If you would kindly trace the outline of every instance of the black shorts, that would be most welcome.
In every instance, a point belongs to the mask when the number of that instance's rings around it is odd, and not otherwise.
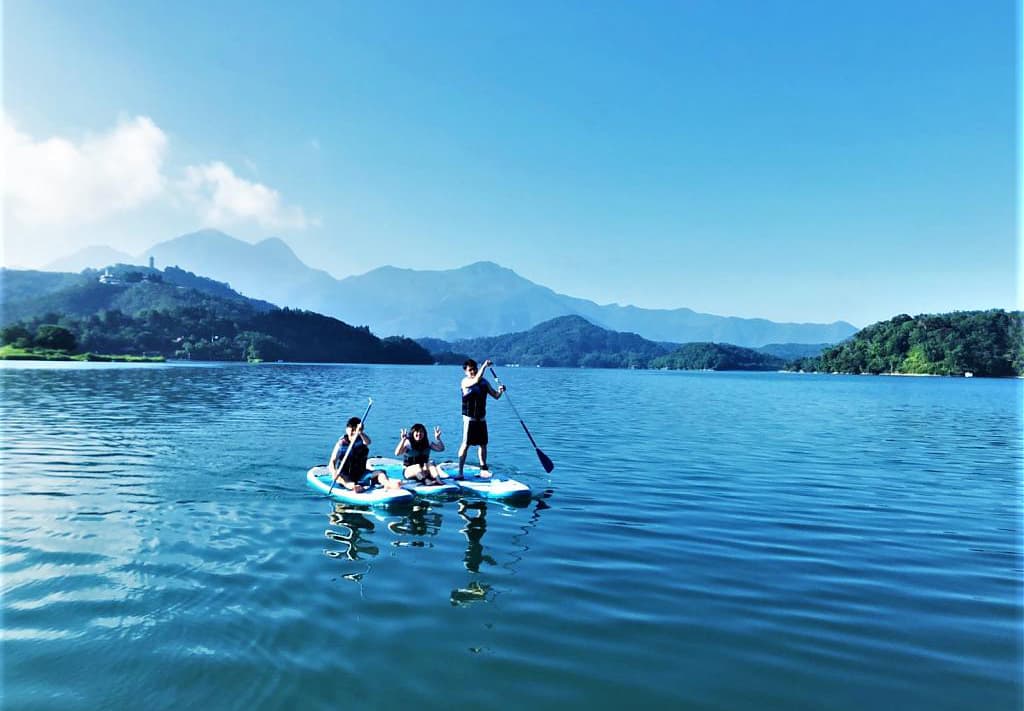
[[[468,446],[477,446],[481,445],[486,446],[488,443],[488,431],[486,421],[480,420],[469,420],[466,424],[466,428],[465,441]]]

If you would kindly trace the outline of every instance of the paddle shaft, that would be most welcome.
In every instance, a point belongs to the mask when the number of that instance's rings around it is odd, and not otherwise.
[[[335,475],[332,479],[332,483],[327,495],[330,496],[339,478],[342,474],[343,468],[353,448],[356,440],[352,440],[349,444]],[[371,397],[360,421],[360,426],[364,425],[367,416],[372,406],[373,402]],[[330,463],[328,463],[328,467],[330,467]]]
[[[508,394],[507,387],[504,394],[507,399],[528,438],[533,446],[544,469],[548,472],[552,471],[554,467],[553,463],[540,449]],[[490,372],[499,386],[504,386],[492,366]]]

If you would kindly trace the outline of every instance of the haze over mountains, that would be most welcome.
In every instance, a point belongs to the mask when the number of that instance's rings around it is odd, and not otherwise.
[[[491,262],[479,262],[456,269],[426,271],[385,266],[363,274],[339,279],[303,263],[282,240],[273,237],[252,245],[215,230],[204,230],[156,244],[133,261],[145,265],[151,255],[159,267],[173,265],[228,283],[242,294],[284,306],[308,309],[354,324],[367,325],[378,336],[400,335],[454,339],[490,336],[525,330],[558,316],[577,315],[610,330],[636,333],[650,340],[676,342],[709,341],[756,347],[771,343],[836,343],[858,331],[853,325],[840,321],[829,324],[786,323],[702,314],[689,309],[649,309],[615,304],[603,305],[558,293]],[[124,257],[109,248],[92,247],[49,265],[51,269],[72,270],[109,265],[111,256]]]

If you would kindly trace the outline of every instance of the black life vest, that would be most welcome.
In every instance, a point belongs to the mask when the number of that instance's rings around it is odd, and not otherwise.
[[[341,471],[343,476],[350,481],[358,480],[365,475],[369,449],[361,438],[357,438],[354,444],[349,444],[346,436],[341,439],[343,447],[339,448],[335,466],[339,466],[344,458],[344,465]],[[345,460],[345,454],[351,447],[351,452]]]
[[[405,466],[418,465],[424,465],[428,463],[429,459],[429,454],[431,450],[429,442],[424,440],[422,448],[415,448],[411,441],[404,455],[403,461]]]
[[[485,418],[488,393],[488,385],[486,380],[481,379],[478,383],[469,388],[469,392],[462,395],[462,414],[476,420],[481,420]]]

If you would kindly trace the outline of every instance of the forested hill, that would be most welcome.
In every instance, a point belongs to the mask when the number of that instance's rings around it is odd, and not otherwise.
[[[525,366],[692,369],[703,370],[770,370],[783,368],[786,361],[768,354],[728,344],[696,343],[679,345],[654,343],[632,333],[610,331],[597,326],[578,316],[564,316],[547,321],[527,331],[486,338],[467,339],[451,342],[435,339],[419,339],[419,343],[428,348],[439,362],[460,363],[468,356],[481,360],[488,357],[499,363],[514,363]]]
[[[163,310],[191,306],[218,310],[240,308],[244,310],[266,311],[276,308],[273,304],[243,296],[224,284],[175,267],[169,267],[162,271],[139,266],[116,265],[104,270],[109,276],[109,283],[99,282],[102,271],[86,270],[79,274],[22,270],[0,269],[0,301],[3,305],[0,325],[53,313],[64,315],[85,316],[105,310],[118,310],[128,314],[143,310]]]
[[[527,331],[482,338],[464,339],[449,343],[435,339],[424,339],[421,344],[429,346],[440,362],[461,362],[468,355],[481,360],[488,357],[499,363],[514,363],[525,366],[545,366],[617,368],[624,367],[646,368],[651,359],[667,352],[665,347],[634,334],[612,331],[601,328],[578,316],[562,316],[544,322]]]
[[[977,376],[1008,376],[1024,374],[1024,341],[1022,337],[1022,314],[1018,311],[990,310],[955,312],[946,314],[910,316],[905,314],[867,327],[845,342],[826,350],[818,357],[799,360],[792,365],[792,369],[814,372],[962,375],[969,372]]]
[[[21,347],[42,346],[40,334],[53,341],[52,325],[68,331],[75,350],[112,354],[145,354],[202,360],[241,360],[252,359],[320,362],[432,363],[430,353],[408,338],[377,339],[366,327],[357,328],[333,318],[306,311],[280,309],[266,302],[249,299],[222,284],[176,268],[161,271],[120,265],[109,270],[111,277],[102,283],[97,272],[57,276],[44,272],[23,272],[5,269],[0,274],[0,293],[3,299],[3,326],[0,341]]]
[[[786,365],[786,361],[770,354],[729,344],[709,343],[690,343],[682,345],[672,353],[653,359],[650,364],[651,368],[675,370],[780,370]]]

